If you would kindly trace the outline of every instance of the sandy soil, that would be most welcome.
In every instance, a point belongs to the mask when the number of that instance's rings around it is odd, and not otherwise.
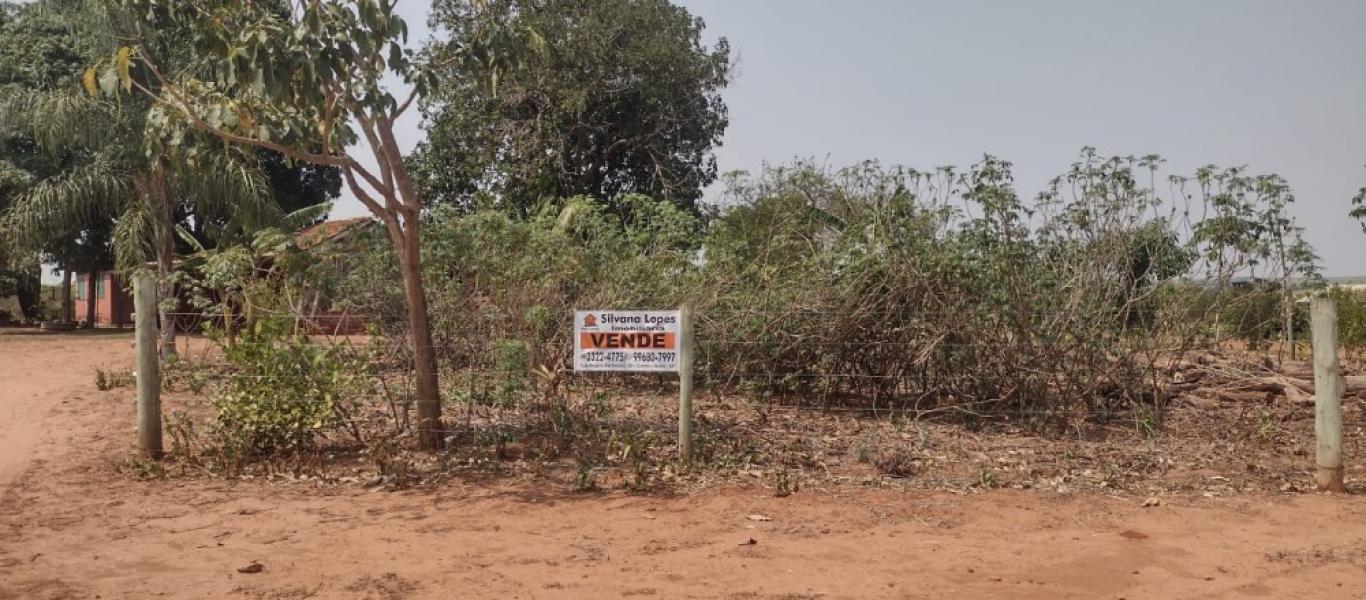
[[[308,483],[179,479],[140,481],[126,474],[133,434],[132,390],[102,391],[94,389],[95,368],[132,364],[128,335],[0,335],[0,598],[596,598],[633,597],[684,598],[1215,598],[1366,597],[1366,511],[1358,497],[1303,494],[1174,499],[1146,509],[1131,496],[1003,490],[971,494],[837,487],[779,498],[759,488],[719,487],[689,495],[567,494],[562,488],[504,481],[448,483],[436,489],[374,493],[355,487],[318,489]],[[255,563],[260,572],[239,572]]]

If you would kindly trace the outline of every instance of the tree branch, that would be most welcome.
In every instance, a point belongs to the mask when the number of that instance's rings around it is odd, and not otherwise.
[[[361,187],[355,178],[352,169],[344,166],[342,173],[347,182],[348,186],[356,196],[358,200],[384,223],[392,239],[397,240],[402,240],[402,229],[394,213],[385,209]],[[399,244],[395,246],[402,248]]]
[[[170,107],[185,116],[196,128],[216,136],[227,142],[272,150],[295,159],[322,165],[351,168],[376,189],[393,188],[391,183],[387,186],[374,175],[360,165],[354,158],[347,155],[314,153],[301,150],[275,142],[231,133],[213,126],[190,109],[190,99],[178,90],[177,86],[171,84],[150,60],[144,59],[143,62],[155,76],[163,89],[174,97],[175,102],[170,102],[160,94],[153,91],[136,81],[132,81],[132,86],[155,103]]]
[[[399,153],[397,143],[393,133],[393,123],[391,119],[382,117],[380,122],[379,133],[385,142],[385,152],[389,154],[389,159],[395,166],[394,173],[397,180],[398,190],[407,208],[413,213],[411,218],[417,218],[417,214],[421,209],[421,200],[417,193]]]
[[[395,119],[403,114],[410,106],[418,96],[417,88],[415,86],[410,92],[408,97],[398,106],[393,115]]]

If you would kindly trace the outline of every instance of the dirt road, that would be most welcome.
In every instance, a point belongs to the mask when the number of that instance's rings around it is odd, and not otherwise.
[[[1144,509],[1142,498],[1008,491],[964,495],[878,490],[855,486],[804,491],[782,499],[758,489],[723,488],[687,496],[577,495],[531,482],[467,482],[424,491],[371,493],[359,488],[320,490],[306,482],[233,482],[187,479],[139,481],[119,470],[134,440],[132,390],[96,391],[94,368],[132,363],[127,337],[0,336],[0,578],[0,598],[620,598],[1222,598],[1366,598],[1366,508],[1357,497],[1290,495],[1174,500]],[[238,572],[255,563],[260,572]]]
[[[93,385],[96,367],[124,366],[132,334],[98,332],[55,336],[40,335],[35,332],[8,332],[0,335],[0,485],[9,484],[23,471],[37,450],[49,450],[54,448],[40,448],[39,442],[44,430],[38,426],[47,422],[47,417],[62,406],[81,401],[96,392]]]

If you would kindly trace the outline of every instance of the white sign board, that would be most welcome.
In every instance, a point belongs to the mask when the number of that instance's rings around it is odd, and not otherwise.
[[[574,339],[574,370],[579,372],[594,371],[623,371],[674,372],[679,371],[680,311],[588,310],[575,312]]]

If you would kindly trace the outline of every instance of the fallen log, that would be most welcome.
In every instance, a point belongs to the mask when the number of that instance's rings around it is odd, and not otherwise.
[[[1240,388],[1246,390],[1269,390],[1278,388],[1290,401],[1297,403],[1310,404],[1314,403],[1314,386],[1312,382],[1278,375],[1261,378],[1251,386]],[[1342,383],[1341,388],[1343,395],[1359,395],[1366,390],[1366,376],[1341,376]]]
[[[1269,397],[1272,397],[1280,391],[1259,391],[1253,390],[1237,391],[1215,390],[1214,395],[1218,400],[1231,403],[1268,403]]]
[[[1312,392],[1307,393],[1292,383],[1288,382],[1282,388],[1284,394],[1290,402],[1297,404],[1311,404],[1315,401]]]

